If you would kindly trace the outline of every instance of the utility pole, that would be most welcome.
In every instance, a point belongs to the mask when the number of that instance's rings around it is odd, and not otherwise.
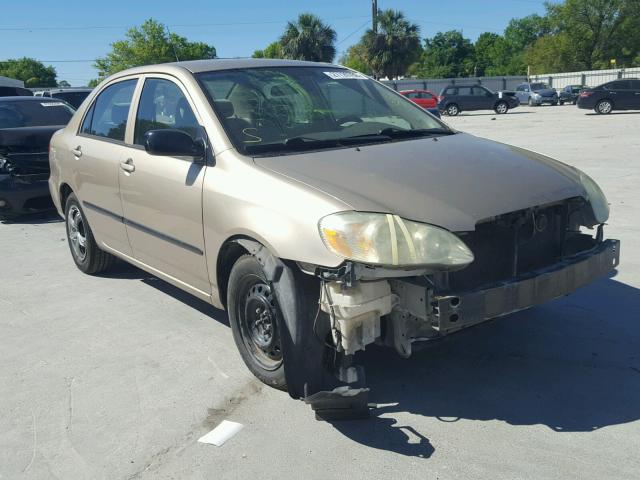
[[[377,0],[372,0],[372,30],[375,35],[378,31],[377,26],[377,19],[378,11]]]

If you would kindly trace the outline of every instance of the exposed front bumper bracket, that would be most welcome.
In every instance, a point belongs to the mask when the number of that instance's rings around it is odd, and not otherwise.
[[[620,244],[619,240],[606,240],[590,251],[567,259],[545,269],[537,270],[513,279],[481,289],[432,297],[433,312],[431,316],[432,326],[442,334],[446,334],[498,317],[531,307],[568,294],[597,279],[604,277],[619,265]]]

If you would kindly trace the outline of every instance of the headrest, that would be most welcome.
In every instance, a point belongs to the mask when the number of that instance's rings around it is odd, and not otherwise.
[[[228,118],[234,116],[234,107],[232,102],[228,100],[214,100],[214,106],[215,110],[224,118]]]

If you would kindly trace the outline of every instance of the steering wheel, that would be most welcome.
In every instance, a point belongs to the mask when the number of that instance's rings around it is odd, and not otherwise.
[[[347,116],[336,119],[337,124],[341,126],[342,126],[346,123],[362,123],[363,121],[364,120],[356,115],[350,114],[352,115],[347,115]]]

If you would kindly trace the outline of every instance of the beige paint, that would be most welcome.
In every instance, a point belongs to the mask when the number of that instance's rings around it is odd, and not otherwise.
[[[318,220],[325,215],[350,208],[347,204],[300,182],[255,165],[253,159],[237,154],[192,74],[183,68],[173,65],[162,65],[129,70],[109,78],[95,89],[64,130],[57,132],[52,139],[50,188],[58,211],[63,214],[59,193],[63,184],[68,185],[83,203],[88,202],[201,250],[203,255],[164,240],[90,208],[83,208],[98,244],[107,251],[221,308],[216,276],[218,253],[226,241],[235,236],[250,237],[264,244],[278,257],[326,266],[337,266],[344,260],[329,252],[321,241],[317,227]],[[105,87],[127,78],[166,78],[176,83],[185,93],[196,116],[207,132],[215,158],[214,165],[199,165],[183,158],[151,156],[139,147],[132,145],[135,114],[143,82],[138,82],[130,110],[124,143],[78,134],[86,109]],[[135,167],[135,172],[126,172],[119,166],[122,161],[130,161]],[[79,158],[71,152],[80,145],[83,155]]]

